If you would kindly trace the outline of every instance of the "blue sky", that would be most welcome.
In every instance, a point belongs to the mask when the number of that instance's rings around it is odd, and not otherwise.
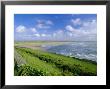
[[[55,41],[59,40],[66,41],[96,41],[97,33],[97,15],[95,14],[15,14],[14,17],[14,39],[17,41],[23,41],[40,40],[51,40]]]

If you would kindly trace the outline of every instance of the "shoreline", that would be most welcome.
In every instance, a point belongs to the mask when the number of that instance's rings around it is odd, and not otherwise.
[[[24,48],[30,48],[30,49],[43,51],[49,53],[60,55],[67,57],[68,57],[82,61],[89,62],[95,64],[97,64],[97,61],[95,61],[88,59],[84,58],[86,59],[83,58],[79,58],[74,56],[71,57],[71,56],[62,55],[64,54],[59,54],[52,52],[47,51],[47,50],[40,46],[39,45],[37,49],[37,47],[33,48],[35,47],[25,46],[15,46],[13,47]]]
[[[66,57],[72,58],[78,60],[88,62],[90,63],[97,64],[97,62],[92,60],[81,58],[73,57],[64,55],[51,52],[45,51],[46,52],[58,55],[61,56],[59,55]],[[42,51],[44,51],[43,49]]]
[[[58,46],[58,45],[66,44],[70,42],[91,42],[91,41],[25,41],[25,42],[17,42],[17,43],[15,42],[15,46],[21,47],[21,48],[30,48],[30,49],[34,49],[34,50],[41,50],[41,51],[49,52],[45,47],[45,45],[50,45],[50,46]],[[86,58],[80,58],[80,57],[76,57],[73,55],[73,56],[65,55],[65,54],[64,55],[59,53],[59,55],[62,55],[68,57],[68,56],[72,58],[74,58],[82,61],[83,60],[83,61],[88,61],[88,62],[91,62],[95,64],[97,64],[97,60],[95,61],[96,60],[86,59]],[[58,53],[55,52],[50,52],[50,53],[58,54]],[[43,45],[44,45],[44,48]],[[92,41],[93,42],[93,41]]]
[[[78,76],[96,76],[97,74],[97,64],[91,61],[89,61],[85,59],[84,60],[73,57],[66,56],[59,54],[51,53],[46,51],[33,49],[27,48],[15,47],[15,49],[22,58],[22,60],[26,61],[26,65],[29,65],[29,67],[37,69],[36,71],[39,70],[43,71],[44,73],[44,75],[48,76],[48,74],[45,74],[45,72],[52,72],[53,74],[52,75],[54,74],[54,70],[55,71],[60,72],[62,76],[69,75],[67,76],[72,76],[70,75],[75,76],[75,75]],[[24,71],[27,72],[29,71],[25,71],[24,67],[23,66]],[[46,69],[43,67],[45,65]],[[52,71],[50,69],[51,66],[52,70]],[[43,65],[42,67],[42,62],[43,64]],[[30,73],[32,73],[31,71]],[[57,75],[56,73],[55,75]],[[59,74],[58,75],[59,77]]]

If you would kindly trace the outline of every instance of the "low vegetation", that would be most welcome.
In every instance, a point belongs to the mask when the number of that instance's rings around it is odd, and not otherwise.
[[[16,54],[19,54],[18,55],[18,56],[16,55],[15,57],[15,68],[14,66],[15,72],[15,76],[89,76],[93,75],[91,76],[96,76],[97,74],[97,64],[91,61],[79,60],[78,58],[63,56],[63,55],[51,53],[39,50],[29,49],[31,48],[25,48],[15,47]],[[18,64],[22,62],[20,62],[16,61],[20,58],[23,62],[22,65]]]

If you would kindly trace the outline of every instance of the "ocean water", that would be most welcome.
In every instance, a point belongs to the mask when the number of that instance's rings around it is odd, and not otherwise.
[[[49,45],[45,47],[48,52],[56,53],[57,54],[61,54],[67,56],[74,57],[82,59],[86,59],[94,61],[98,62],[97,61],[97,42],[93,41],[88,41],[90,42],[85,41],[87,42],[70,42],[66,44],[55,46],[53,46]]]

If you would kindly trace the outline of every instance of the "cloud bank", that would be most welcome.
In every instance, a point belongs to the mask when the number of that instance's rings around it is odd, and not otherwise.
[[[24,26],[26,25],[21,25],[21,24],[16,27],[15,30],[15,39],[17,40],[21,39],[19,40],[50,40],[57,41],[55,40],[64,41],[96,41],[97,39],[97,21],[98,20],[89,18],[85,19],[81,19],[80,17],[76,18],[72,18],[67,21],[69,22],[64,25],[63,24],[63,28],[58,27],[57,26],[61,25],[59,24],[61,23],[55,24],[55,22],[51,20],[40,19],[36,21],[36,25],[33,27],[29,27],[31,28]],[[53,29],[55,25],[56,25],[57,29],[53,30]],[[56,21],[58,19],[58,15],[57,17]]]

